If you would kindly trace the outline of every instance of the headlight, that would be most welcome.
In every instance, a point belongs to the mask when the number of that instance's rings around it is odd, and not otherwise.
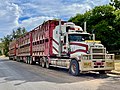
[[[85,56],[84,54],[83,59],[84,60],[88,60],[88,56]]]
[[[106,59],[111,59],[111,55],[106,55]]]
[[[90,62],[84,62],[83,65],[84,68],[91,68],[92,67],[92,63]]]

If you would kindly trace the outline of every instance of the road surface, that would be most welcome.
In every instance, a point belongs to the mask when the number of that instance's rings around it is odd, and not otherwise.
[[[100,75],[96,73],[92,73],[82,74],[76,77],[69,74],[67,70],[63,69],[56,68],[46,69],[41,67],[37,65],[30,65],[20,62],[18,62],[10,60],[4,58],[0,58],[0,90],[120,90],[120,76],[116,75]]]

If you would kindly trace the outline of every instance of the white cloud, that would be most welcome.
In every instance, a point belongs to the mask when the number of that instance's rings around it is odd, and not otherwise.
[[[0,37],[1,37],[11,32],[13,28],[21,26],[25,27],[28,30],[30,30],[35,27],[42,23],[43,21],[54,18],[59,18],[67,20],[68,19],[72,16],[76,15],[78,13],[83,13],[87,10],[91,9],[95,6],[101,5],[109,3],[109,0],[0,0]]]
[[[109,4],[107,3],[111,0],[86,0],[85,4],[86,3],[94,5],[92,6],[97,6],[105,4]]]
[[[43,1],[39,0],[41,1],[34,0],[30,0],[32,1],[22,4],[21,6],[24,11],[22,15],[24,16],[28,16],[31,17],[36,15],[47,16],[52,17],[63,18],[67,18],[67,19],[74,15],[76,15],[78,13],[83,13],[87,10],[91,9],[95,6],[106,4],[110,1],[108,0],[82,0],[84,1],[78,0],[50,0],[52,1],[48,0],[41,0]]]
[[[26,20],[22,21],[23,22],[19,25],[22,27],[26,27],[28,30],[28,31],[34,28],[42,23],[47,20],[52,20],[54,18],[52,17],[48,17],[40,16],[38,17],[30,18]]]
[[[75,3],[67,6],[66,5],[62,5],[60,4],[61,6],[59,7],[55,6],[50,6],[52,7],[48,6],[44,7],[40,5],[40,6],[30,3],[26,3],[28,4],[23,4],[23,8],[27,7],[25,8],[27,9],[34,10],[30,8],[32,8],[36,9],[36,13],[32,13],[32,14],[30,13],[34,11],[32,11],[24,15],[24,16],[30,17],[32,18],[27,19],[22,21],[20,25],[21,26],[25,27],[28,31],[39,25],[44,21],[55,18],[70,18],[72,16],[76,15],[78,13],[83,13],[87,10],[91,9],[91,8],[90,6],[86,4],[84,8],[84,5]],[[43,15],[41,16],[32,17],[33,14],[33,16],[37,13],[39,15]],[[22,13],[24,14],[24,12]],[[54,10],[53,8],[54,7]]]
[[[81,4],[75,3],[67,6],[63,6],[61,13],[63,15],[67,17],[67,18],[71,18],[69,17],[76,15],[78,13],[84,13],[92,8],[87,4],[83,4],[85,5]]]
[[[20,14],[20,8],[18,7],[19,6],[13,3],[8,3],[10,2],[3,0],[5,1],[1,0],[3,1],[0,1],[0,37],[6,34],[10,33],[10,30],[11,32],[13,28],[19,25],[18,21]]]

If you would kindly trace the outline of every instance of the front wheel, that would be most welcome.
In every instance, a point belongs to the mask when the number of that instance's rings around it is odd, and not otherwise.
[[[76,60],[72,60],[70,64],[70,69],[69,67],[70,71],[69,69],[70,73],[71,74],[75,76],[79,75],[79,65],[77,61]]]

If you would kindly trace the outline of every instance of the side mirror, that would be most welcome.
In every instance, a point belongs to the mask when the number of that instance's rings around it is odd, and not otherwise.
[[[70,28],[70,26],[67,26],[66,28],[66,32],[68,32]]]

